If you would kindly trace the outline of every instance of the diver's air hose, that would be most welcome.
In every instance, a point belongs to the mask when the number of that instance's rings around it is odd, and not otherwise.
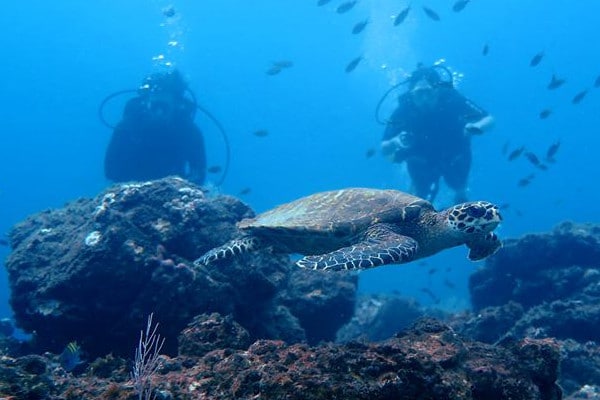
[[[104,108],[107,103],[114,98],[121,95],[129,93],[135,93],[138,91],[135,89],[125,89],[113,93],[106,96],[100,104],[98,108],[98,115],[101,123],[111,130],[115,128],[115,126],[109,124],[104,117]]]
[[[389,123],[389,121],[385,121],[381,119],[380,118],[379,114],[381,106],[383,103],[387,98],[389,94],[400,86],[409,81],[405,80],[389,88],[382,96],[377,104],[375,111],[375,118],[378,123],[382,125],[385,125]]]

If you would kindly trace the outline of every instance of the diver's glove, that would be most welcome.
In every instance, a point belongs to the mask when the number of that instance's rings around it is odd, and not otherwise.
[[[406,131],[402,131],[397,135],[387,140],[382,141],[381,146],[382,154],[390,158],[395,162],[399,162],[403,161],[408,150],[412,148],[414,144],[414,134]]]
[[[463,132],[464,132],[465,136],[476,135],[480,135],[484,133],[483,130],[478,123],[474,123],[470,122],[466,124],[465,124]]]

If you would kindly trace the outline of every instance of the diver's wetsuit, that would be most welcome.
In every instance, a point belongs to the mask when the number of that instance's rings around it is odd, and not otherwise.
[[[392,115],[384,133],[383,140],[389,140],[403,131],[409,132],[409,147],[397,150],[392,161],[399,163],[405,161],[412,181],[414,191],[417,196],[433,201],[437,192],[440,177],[443,177],[450,188],[458,192],[463,192],[466,187],[471,163],[471,142],[470,135],[464,135],[465,124],[469,122],[476,122],[489,114],[471,102],[453,88],[440,87],[435,89],[438,93],[438,103],[431,109],[425,110],[418,107],[412,101],[409,93],[403,94],[399,99],[399,103]]]
[[[178,175],[200,184],[204,183],[206,170],[205,148],[202,133],[193,121],[195,105],[184,97],[173,109],[162,110],[155,105],[150,108],[146,99],[137,97],[128,101],[125,107],[123,118],[115,128],[105,156],[105,174],[108,179],[118,182],[134,180],[148,180],[161,178],[170,175]]]

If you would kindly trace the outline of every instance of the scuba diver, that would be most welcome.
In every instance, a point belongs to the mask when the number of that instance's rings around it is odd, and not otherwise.
[[[471,136],[482,134],[492,126],[494,121],[490,114],[466,98],[455,89],[451,72],[443,64],[426,67],[419,65],[406,82],[409,89],[399,97],[397,107],[393,112],[384,132],[381,144],[382,153],[396,163],[406,162],[414,194],[433,202],[438,192],[441,177],[455,193],[454,201],[458,203],[467,201],[467,185],[471,164]],[[387,95],[390,89],[379,103],[377,110]]]
[[[137,91],[137,95],[126,103],[121,120],[114,128],[105,156],[104,171],[107,178],[112,181],[117,182],[136,180],[152,180],[172,175],[176,175],[202,185],[206,177],[206,155],[203,134],[194,122],[197,106],[195,99],[181,75],[177,70],[167,72],[156,73],[147,77]],[[108,96],[100,106],[100,119],[107,125],[102,116],[103,107],[107,101],[120,94],[131,92],[127,89]]]

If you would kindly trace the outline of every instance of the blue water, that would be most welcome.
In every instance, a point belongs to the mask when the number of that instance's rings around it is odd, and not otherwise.
[[[0,14],[3,42],[1,106],[3,134],[0,158],[3,173],[0,183],[0,232],[7,232],[13,224],[43,209],[59,207],[74,198],[94,196],[109,184],[103,176],[102,161],[111,132],[98,121],[97,108],[104,96],[121,89],[135,88],[145,76],[171,61],[185,74],[200,103],[220,120],[230,137],[232,157],[229,175],[220,191],[235,195],[246,186],[253,190],[242,199],[259,211],[316,191],[352,186],[408,189],[408,177],[401,166],[393,165],[379,155],[365,158],[366,150],[378,147],[383,128],[374,120],[374,108],[382,94],[420,61],[429,64],[440,59],[464,76],[458,89],[496,116],[496,129],[474,140],[474,160],[470,183],[470,198],[511,204],[499,233],[504,237],[516,237],[525,233],[548,230],[560,221],[597,222],[600,196],[595,181],[600,169],[597,161],[600,91],[592,86],[600,70],[596,16],[600,10],[598,1],[556,2],[509,0],[498,2],[474,0],[460,13],[451,12],[452,0],[411,1],[413,8],[404,24],[393,27],[393,17],[406,6],[407,1],[363,0],[343,16],[335,11],[341,0],[317,8],[316,0],[225,0],[181,1],[137,0],[96,2],[24,0],[5,3]],[[420,289],[430,287],[448,309],[468,307],[467,278],[477,265],[466,261],[464,247],[445,252],[422,263],[376,269],[361,274],[361,290],[372,292],[397,291],[429,304],[432,300]],[[508,163],[502,149],[508,141],[510,149],[523,145],[542,156],[553,141],[561,140],[556,164],[539,173],[523,158]],[[205,116],[196,118],[205,134],[209,150],[209,165],[223,165],[225,151],[218,131]],[[293,60],[294,66],[273,77],[265,73],[273,61]],[[0,316],[10,316],[5,276],[0,283]],[[118,98],[106,108],[107,119],[116,123],[125,98]],[[545,88],[554,72],[568,82],[553,92]],[[420,9],[425,4],[440,14],[441,22],[430,21]],[[361,35],[351,35],[352,26],[367,17],[370,22]],[[348,62],[361,54],[365,58],[351,74],[343,72]],[[587,87],[589,95],[578,105],[571,105],[571,97]],[[546,54],[539,66],[531,68],[528,61],[540,50]],[[536,176],[528,187],[517,187],[517,181],[534,171]],[[167,19],[160,10],[173,4],[176,15]],[[436,206],[447,206],[451,195],[442,192]],[[554,111],[548,119],[540,120],[537,114],[546,107]],[[381,109],[384,116],[392,112],[393,98]],[[251,132],[267,128],[268,137],[256,137]],[[490,47],[488,56],[480,54],[485,43]],[[7,256],[8,248],[1,247],[0,258]],[[444,279],[457,285],[453,289],[444,284]],[[165,54],[162,63],[152,59]]]

